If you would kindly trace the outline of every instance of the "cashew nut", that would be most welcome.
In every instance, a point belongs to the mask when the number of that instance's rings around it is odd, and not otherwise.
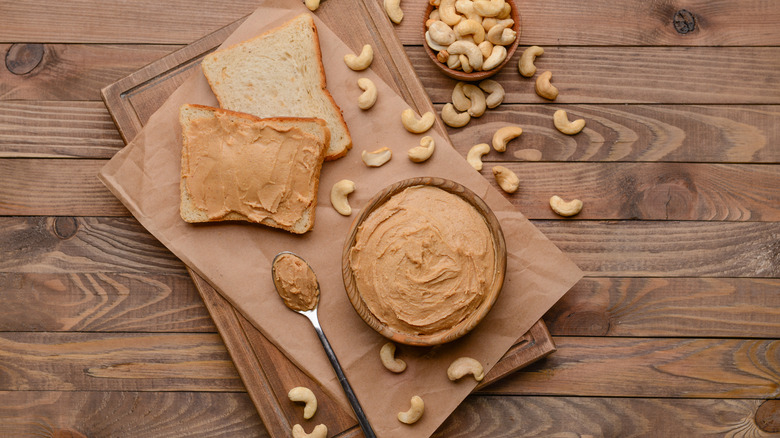
[[[408,156],[410,160],[417,163],[425,161],[431,157],[434,151],[435,147],[435,142],[432,136],[424,136],[420,141],[420,146],[417,146],[408,150]]]
[[[468,374],[472,374],[477,382],[481,381],[484,377],[484,369],[480,362],[475,359],[468,357],[460,357],[451,363],[447,371],[448,378],[452,381],[455,381]]]
[[[516,31],[510,27],[514,24],[514,20],[509,19],[499,21],[493,26],[489,30],[486,35],[487,40],[496,45],[508,45],[514,42],[516,38]]]
[[[355,190],[355,183],[349,180],[343,179],[334,184],[331,190],[330,199],[331,199],[331,203],[335,210],[342,215],[349,216],[352,211],[351,206],[349,205],[347,196]]]
[[[525,161],[540,161],[542,157],[542,152],[537,149],[524,149],[515,151],[514,156],[520,160]]]
[[[496,67],[500,64],[506,59],[507,55],[507,51],[505,47],[501,45],[495,45],[492,50],[491,55],[486,59],[484,61],[482,66],[483,70],[490,70]]]
[[[524,50],[518,62],[518,69],[521,75],[525,77],[531,77],[535,74],[537,69],[534,64],[536,57],[541,56],[544,52],[544,48],[537,46],[531,46]]]
[[[517,126],[506,126],[497,130],[494,134],[492,140],[492,144],[494,149],[499,152],[503,152],[506,151],[506,146],[509,141],[521,135],[523,131],[521,127]]]
[[[324,424],[320,424],[315,427],[310,434],[306,433],[303,428],[300,424],[295,424],[292,429],[292,434],[293,438],[327,438],[327,428]]]
[[[546,99],[551,100],[555,100],[557,97],[559,92],[557,88],[550,83],[552,75],[551,71],[546,71],[537,78],[535,85],[535,90],[538,95]]]
[[[472,0],[456,0],[455,4],[455,8],[457,12],[465,16],[466,19],[473,20],[481,24],[482,18],[474,9]]]
[[[424,35],[427,44],[432,50],[437,51],[445,51],[448,47],[449,46],[440,44],[433,40],[432,36],[431,38],[430,30],[427,30]]]
[[[490,152],[490,146],[486,143],[481,143],[475,145],[471,147],[467,155],[466,161],[477,171],[481,171],[483,167],[483,164],[481,160],[482,157]]]
[[[449,54],[446,50],[442,50],[437,53],[437,59],[438,61],[443,63],[447,63],[449,59]]]
[[[403,12],[400,7],[400,0],[384,0],[384,8],[387,15],[393,23],[398,24],[402,21],[403,17]]]
[[[440,14],[438,9],[433,9],[430,14],[429,16],[429,20],[440,20]],[[433,5],[438,7],[438,4],[435,5]]]
[[[501,13],[504,8],[505,0],[478,0],[474,1],[474,10],[484,17],[494,17]]]
[[[376,102],[378,93],[375,84],[368,78],[360,78],[357,82],[358,86],[365,91],[358,97],[358,105],[360,109],[366,110],[371,108]]]
[[[315,413],[317,409],[317,400],[315,395],[308,387],[294,387],[288,393],[288,398],[293,402],[301,402],[305,403],[304,411],[303,413],[304,419],[310,419]]]
[[[451,55],[455,54],[460,55],[462,54],[467,56],[469,63],[473,69],[478,70],[482,68],[483,60],[482,54],[479,48],[473,43],[465,41],[456,41],[450,45],[447,50]]]
[[[486,32],[487,32],[499,21],[498,18],[494,17],[487,17],[482,20],[483,29],[484,27],[485,31]]]
[[[577,199],[567,202],[558,196],[555,195],[550,198],[550,205],[554,212],[558,215],[566,217],[573,216],[579,213],[583,207],[583,203],[581,200]]]
[[[452,69],[457,69],[461,68],[460,55],[455,55],[453,56],[448,56],[447,62],[447,66]]]
[[[458,55],[461,68],[465,73],[471,73],[474,69],[470,63],[467,56],[462,54]]]
[[[453,28],[454,32],[457,37],[462,37],[466,35],[472,35],[475,44],[479,44],[485,40],[485,31],[481,24],[474,20],[470,19],[462,20]]]
[[[424,410],[424,403],[421,397],[415,395],[411,399],[411,407],[407,412],[398,412],[398,420],[406,424],[412,424],[419,420],[423,414]]]
[[[320,0],[304,0],[305,5],[310,11],[314,11],[318,8],[320,4]]]
[[[519,187],[520,181],[516,174],[507,168],[503,166],[496,166],[491,169],[496,181],[501,188],[503,190],[508,193],[513,193],[517,191]]]
[[[380,350],[380,358],[383,365],[390,371],[395,373],[399,373],[403,372],[406,368],[406,364],[403,360],[395,358],[394,355],[396,350],[396,346],[393,342],[388,342],[382,346]]]
[[[568,116],[565,110],[557,110],[554,114],[554,125],[561,133],[569,135],[574,135],[580,132],[584,128],[585,124],[585,119],[578,119],[574,121],[569,122]]]
[[[463,89],[464,95],[470,100],[471,104],[467,110],[469,115],[473,117],[479,117],[483,115],[486,110],[486,99],[483,91],[475,85],[471,84],[464,84]]]
[[[388,147],[383,147],[379,149],[371,152],[362,151],[361,157],[366,166],[371,167],[379,167],[383,165],[389,161],[392,157],[392,152]]]
[[[479,44],[478,45],[478,46],[483,56],[483,58],[487,58],[491,55],[494,45],[490,42],[486,40]]]
[[[344,56],[344,61],[349,68],[353,70],[358,71],[364,70],[369,67],[373,59],[373,50],[371,45],[367,44],[363,46],[361,53],[357,56],[351,53]]]
[[[496,18],[501,19],[505,19],[509,17],[511,13],[511,6],[509,3],[505,3],[504,6],[501,11],[496,17]]]
[[[401,118],[403,126],[411,133],[419,134],[427,131],[432,127],[435,120],[435,115],[431,112],[427,112],[418,119],[414,111],[410,107],[402,112]]]
[[[450,26],[455,26],[463,17],[457,13],[455,7],[455,0],[441,0],[438,10],[440,20],[444,22]]]
[[[484,91],[489,94],[486,98],[486,104],[488,108],[495,108],[501,104],[505,96],[505,92],[503,88],[497,81],[490,79],[483,81],[479,83],[479,87]]]
[[[471,117],[468,112],[457,113],[452,103],[448,103],[441,109],[441,117],[444,123],[451,127],[456,128],[462,127],[469,123]]]
[[[459,111],[465,111],[471,106],[471,102],[469,98],[465,96],[464,90],[465,82],[458,82],[453,89],[452,96],[452,102],[455,108]]]
[[[430,39],[434,42],[440,45],[447,46],[452,43],[457,39],[456,31],[442,21],[436,20],[430,27],[428,31],[430,35]]]

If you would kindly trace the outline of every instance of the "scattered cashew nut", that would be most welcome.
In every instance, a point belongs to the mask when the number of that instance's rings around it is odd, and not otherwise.
[[[315,11],[319,6],[320,4],[320,0],[305,0],[304,3],[307,8],[311,11]]]
[[[499,152],[504,152],[509,141],[521,135],[523,131],[521,127],[517,126],[506,126],[497,130],[494,134],[492,140],[492,144],[494,149]]]
[[[542,152],[537,149],[524,149],[515,151],[514,156],[520,160],[525,161],[540,161],[542,158]]]
[[[419,134],[427,131],[432,127],[435,120],[435,115],[431,112],[427,112],[418,119],[415,113],[411,108],[408,108],[402,112],[401,118],[403,126],[411,133]]]
[[[351,53],[344,56],[344,61],[349,68],[355,71],[359,71],[364,70],[369,67],[373,59],[373,50],[371,45],[367,44],[363,46],[361,53],[357,56]]]
[[[310,434],[307,434],[303,428],[300,424],[295,424],[292,429],[292,434],[293,438],[327,438],[327,428],[324,424],[320,424],[315,427]]]
[[[559,92],[557,88],[550,83],[552,75],[551,71],[546,71],[537,78],[535,85],[535,90],[538,95],[546,99],[551,100],[555,100],[557,97]]]
[[[456,128],[462,127],[469,123],[471,117],[469,113],[467,112],[458,113],[455,109],[452,103],[448,103],[441,109],[441,117],[444,123],[451,127]]]
[[[555,195],[550,198],[550,205],[554,212],[559,215],[566,217],[573,216],[579,213],[583,207],[583,203],[581,200],[577,199],[568,202],[564,201],[560,196]]]
[[[520,181],[517,175],[513,172],[507,168],[503,166],[496,166],[492,168],[492,170],[496,181],[501,188],[503,190],[508,193],[513,193],[517,191],[519,187]]]
[[[371,152],[362,151],[361,157],[366,166],[371,167],[379,167],[383,165],[389,161],[392,157],[392,152],[388,147],[383,147],[379,149]]]
[[[393,23],[398,24],[402,21],[404,15],[402,10],[400,7],[400,0],[384,0],[384,8],[387,15]]]
[[[537,69],[534,64],[536,57],[541,56],[544,52],[544,48],[537,46],[531,46],[524,50],[518,62],[518,68],[519,72],[522,76],[530,78],[535,74]]]
[[[421,397],[415,395],[411,399],[411,407],[408,411],[404,412],[399,412],[397,417],[400,422],[407,424],[412,424],[419,420],[423,414],[424,410],[424,403]]]
[[[489,94],[486,98],[486,104],[488,108],[494,108],[498,106],[502,103],[505,96],[505,92],[502,86],[497,81],[490,79],[483,81],[479,83],[479,87],[484,91]]]
[[[481,160],[482,157],[490,152],[490,146],[486,143],[481,143],[475,145],[471,147],[467,155],[466,161],[477,171],[481,171],[483,167],[483,164]]]
[[[452,381],[455,381],[463,377],[468,374],[472,374],[476,381],[481,381],[485,376],[483,367],[481,363],[475,359],[468,357],[460,357],[451,363],[447,371],[448,378]]]
[[[507,51],[505,46],[500,45],[494,45],[494,46],[490,55],[488,58],[484,60],[482,67],[483,70],[490,70],[496,67],[502,63],[506,59],[507,55]]]
[[[376,102],[378,93],[376,86],[369,78],[360,78],[357,82],[358,86],[365,91],[358,97],[358,107],[364,110],[370,109]]]
[[[293,402],[301,402],[305,403],[304,411],[303,413],[304,419],[311,419],[317,410],[317,400],[315,395],[308,387],[293,387],[288,393],[288,398]]]
[[[400,373],[404,371],[407,367],[406,363],[402,360],[394,357],[396,349],[396,345],[392,342],[388,342],[382,346],[380,350],[380,357],[381,361],[385,368],[392,372],[396,373]]]
[[[410,160],[417,163],[425,161],[431,157],[434,151],[435,147],[435,142],[432,136],[424,136],[420,141],[420,145],[413,148],[409,149],[408,156]]]
[[[554,114],[554,125],[561,133],[569,135],[574,135],[582,131],[585,125],[585,119],[578,119],[574,121],[569,122],[568,116],[565,110],[557,110]]]
[[[483,115],[487,108],[485,94],[478,86],[471,84],[464,84],[463,89],[464,95],[469,99],[471,103],[467,111],[470,116],[475,117],[479,117]]]
[[[330,199],[331,199],[331,203],[335,210],[342,215],[349,216],[352,211],[351,206],[349,205],[347,196],[355,190],[355,183],[349,180],[343,179],[334,184],[331,190]]]
[[[452,96],[452,102],[454,107],[459,111],[466,111],[471,105],[471,100],[465,95],[464,90],[465,82],[457,82],[453,89]]]

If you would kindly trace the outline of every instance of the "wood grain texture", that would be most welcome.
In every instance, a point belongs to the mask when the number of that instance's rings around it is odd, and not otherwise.
[[[0,101],[0,157],[94,158],[109,158],[125,145],[122,141],[105,107],[101,102],[91,101]]]
[[[763,437],[776,436],[759,429],[755,422],[755,414],[762,401],[749,399],[679,399],[633,398],[559,397],[526,396],[521,398],[486,396],[471,396],[455,411],[433,436],[437,438],[453,438],[481,436],[500,437],[553,437],[564,438],[587,437],[635,437],[644,436],[667,437],[735,436],[746,437]]]
[[[122,391],[99,392],[94,391],[0,391],[0,437],[54,437],[57,432],[68,430],[90,437],[145,437],[154,436],[176,438],[190,437],[259,438],[269,437],[247,394],[239,392],[144,392]]]
[[[538,58],[536,63],[539,73],[548,70],[553,73],[552,83],[561,91],[555,103],[690,104],[776,104],[780,99],[780,88],[774,85],[780,80],[780,47],[634,47],[629,57],[622,47],[592,47],[546,46],[544,55]],[[451,101],[451,93],[456,81],[443,78],[421,46],[407,46],[407,53],[434,103],[445,103]],[[534,92],[535,80],[521,77],[516,68],[505,68],[493,77],[507,92],[507,103],[549,103]],[[520,46],[508,65],[516,65],[524,47]],[[762,78],[752,81],[746,78],[745,65],[750,65],[750,77]]]
[[[50,333],[0,333],[0,368],[3,372],[0,390],[11,391],[27,390],[64,391],[82,390],[97,391],[128,391],[143,390],[176,391],[244,391],[244,387],[220,337],[214,333],[209,334],[91,333]]]
[[[511,395],[565,395],[575,393],[580,396],[601,396],[697,398],[745,398],[768,399],[780,396],[780,340],[641,338],[554,337],[558,351],[539,362],[515,373],[481,391],[485,393]]]
[[[453,145],[465,156],[472,145],[490,141],[494,131],[507,124],[517,124],[523,128],[522,136],[509,145],[515,149],[532,148],[542,151],[542,161],[610,162],[615,161],[640,162],[757,163],[780,163],[780,133],[775,126],[780,115],[780,107],[772,105],[612,105],[509,104],[505,103],[477,119],[473,119],[465,128],[447,128]],[[566,136],[555,129],[552,120],[553,113],[560,109],[566,110],[571,120],[582,118],[587,122],[584,132],[574,136]],[[513,161],[518,159],[511,152],[502,154],[494,152],[484,157],[484,161]],[[438,112],[443,105],[436,105]]]
[[[161,45],[112,45],[46,44],[42,61],[30,72],[24,75],[13,74],[4,66],[0,66],[0,101],[18,100],[100,100],[100,88],[125,76],[172,51],[179,46]],[[0,44],[0,53],[6,53],[11,47],[7,44]],[[1,8],[0,17],[4,15]]]
[[[780,339],[780,279],[711,278],[586,278],[579,282],[557,303],[545,315],[544,319],[553,335],[560,336],[694,337],[763,338]]]
[[[120,332],[198,332],[215,333],[216,329],[189,277],[185,275],[172,274],[122,273],[100,272],[77,274],[0,273],[0,299],[4,310],[0,314],[0,331],[20,331],[35,332],[39,331]]]

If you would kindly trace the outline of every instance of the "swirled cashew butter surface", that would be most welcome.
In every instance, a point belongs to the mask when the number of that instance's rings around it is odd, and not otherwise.
[[[399,331],[427,335],[447,330],[466,318],[480,305],[492,286],[496,264],[493,238],[485,220],[475,208],[460,197],[436,187],[422,185],[409,187],[396,194],[370,214],[358,228],[355,244],[350,250],[349,258],[358,290],[370,311],[382,322]]]
[[[273,279],[278,293],[289,309],[297,311],[303,311],[312,310],[317,307],[319,296],[319,289],[316,276],[313,271],[306,262],[299,257],[293,254],[280,254],[275,260],[273,264]]]

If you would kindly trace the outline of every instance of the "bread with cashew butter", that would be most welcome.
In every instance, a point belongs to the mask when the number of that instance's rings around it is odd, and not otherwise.
[[[280,26],[254,38],[214,52],[205,57],[201,65],[206,78],[222,108],[251,114],[261,117],[289,116],[296,117],[316,117],[325,120],[331,133],[331,141],[325,160],[333,160],[344,156],[352,146],[352,140],[341,111],[326,88],[326,80],[316,26],[310,14],[302,14]]]
[[[252,115],[199,105],[185,104],[180,109],[180,122],[182,130],[182,150],[180,192],[180,215],[187,222],[194,223],[232,220],[252,222],[283,229],[296,234],[304,233],[313,228],[320,172],[331,134],[322,119],[280,117],[263,119]]]

